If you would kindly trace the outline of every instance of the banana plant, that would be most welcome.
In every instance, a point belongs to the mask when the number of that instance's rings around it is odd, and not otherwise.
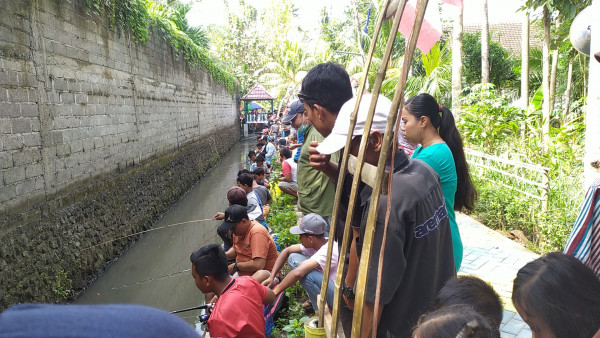
[[[451,51],[447,49],[447,44],[441,45],[438,41],[428,53],[421,55],[422,67],[415,67],[413,71],[413,75],[408,77],[405,89],[405,95],[407,98],[423,92],[428,93],[435,97],[438,101],[445,105],[449,104],[451,99],[450,95],[451,91],[451,64],[452,58]],[[403,61],[403,56],[393,61],[394,67],[388,70],[386,79],[383,84],[382,89],[382,93],[389,98],[393,97],[395,89],[401,74]]]

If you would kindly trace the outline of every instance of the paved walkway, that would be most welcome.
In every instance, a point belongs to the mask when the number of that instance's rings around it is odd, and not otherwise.
[[[517,272],[520,268],[530,261],[535,259],[539,256],[519,244],[488,228],[466,215],[458,213],[456,215],[464,248],[463,262],[458,275],[475,275],[490,283],[501,297],[504,304],[504,317],[500,328],[502,337],[511,338],[523,338],[532,336],[530,329],[516,312],[511,300],[512,285]]]

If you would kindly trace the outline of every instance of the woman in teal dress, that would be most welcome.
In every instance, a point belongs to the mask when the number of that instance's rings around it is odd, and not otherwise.
[[[469,210],[473,209],[477,193],[470,177],[464,152],[462,139],[456,127],[453,115],[449,109],[439,104],[431,95],[423,93],[411,98],[406,102],[402,114],[403,125],[401,129],[408,141],[414,144],[420,144],[415,150],[412,157],[424,161],[437,172],[440,178],[451,228],[456,268],[458,272],[462,261],[463,247],[455,216],[455,211],[460,211],[464,208]]]

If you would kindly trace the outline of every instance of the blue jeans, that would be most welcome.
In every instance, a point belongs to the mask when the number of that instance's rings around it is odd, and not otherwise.
[[[307,293],[311,302],[313,309],[317,310],[317,296],[320,294],[323,277],[323,273],[313,269],[303,277],[300,279],[300,283]],[[300,253],[291,253],[288,259],[288,263],[292,269],[296,269],[302,262],[310,258],[310,256]],[[334,295],[334,283],[331,279],[328,284],[327,294],[326,298],[329,306],[332,306]]]

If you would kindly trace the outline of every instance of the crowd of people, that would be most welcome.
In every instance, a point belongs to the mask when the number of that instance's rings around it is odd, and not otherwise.
[[[499,337],[504,305],[492,287],[477,277],[456,275],[461,266],[463,247],[454,212],[473,208],[477,193],[469,175],[462,142],[451,111],[437,102],[430,94],[420,94],[406,100],[401,116],[401,136],[388,152],[386,169],[393,172],[389,204],[380,202],[377,208],[378,215],[369,267],[370,271],[365,291],[366,304],[363,310],[362,336],[371,336],[376,329],[378,337]],[[300,236],[300,243],[283,249],[277,256],[267,257],[265,249],[261,256],[270,263],[253,266],[262,270],[254,287],[271,289],[276,297],[298,280],[306,291],[312,308],[317,309],[317,296],[320,292],[326,262],[337,177],[344,177],[341,204],[337,210],[336,237],[332,242],[331,271],[325,302],[332,306],[337,264],[344,264],[342,293],[344,301],[340,310],[340,320],[346,334],[350,335],[354,294],[371,196],[372,187],[360,182],[351,225],[352,233],[347,262],[338,262],[352,185],[352,174],[339,172],[341,155],[345,151],[358,157],[370,101],[376,99],[374,118],[366,143],[365,162],[377,167],[392,102],[384,97],[365,94],[358,110],[350,147],[345,149],[351,115],[356,104],[346,71],[340,65],[325,63],[314,67],[304,78],[298,100],[290,105],[286,115],[280,117],[280,123],[289,123],[291,132],[285,141],[277,142],[281,137],[280,128],[261,138],[255,152],[248,154],[249,161],[256,161],[256,169],[278,160],[272,149],[279,147],[279,160],[283,166],[278,180],[281,191],[297,198],[297,207],[303,216],[299,225],[290,228],[290,232]],[[600,282],[581,262],[564,254],[552,253],[522,267],[515,281],[513,299],[518,312],[531,327],[534,337],[593,337],[600,329]],[[588,275],[581,294],[571,293],[562,279],[547,271],[552,264],[572,266],[561,268],[567,281],[578,282],[573,276]],[[382,265],[378,312],[373,305],[377,298],[377,267],[381,259]],[[281,271],[286,262],[292,270],[281,279]],[[570,295],[588,299],[584,305],[570,299]],[[390,209],[387,233],[384,238],[385,213]],[[234,243],[239,235],[247,239],[245,231],[234,234]],[[560,312],[573,312],[569,317],[561,316]],[[581,332],[581,335],[569,335],[564,332]],[[380,250],[385,241],[385,248],[380,258]],[[576,326],[565,326],[565,320]],[[380,198],[387,203],[388,195]],[[542,278],[546,272],[551,278]]]
[[[350,336],[358,271],[370,207],[378,209],[368,268],[361,336],[400,337],[499,337],[504,305],[491,285],[474,276],[457,276],[463,257],[463,247],[454,212],[473,209],[477,194],[470,177],[460,134],[456,127],[452,112],[426,93],[407,99],[401,114],[400,133],[389,149],[384,149],[384,138],[392,103],[386,97],[364,94],[357,113],[349,147],[346,143],[356,102],[347,72],[339,65],[329,62],[315,66],[304,78],[298,97],[265,133],[257,138],[256,148],[248,153],[248,168],[239,171],[235,184],[227,193],[229,207],[213,216],[222,222],[216,230],[224,245],[211,244],[198,249],[190,257],[195,284],[212,306],[207,326],[213,337],[257,337],[265,335],[265,306],[281,298],[287,288],[299,281],[309,297],[306,306],[318,310],[317,296],[321,291],[326,263],[331,260],[330,280],[325,294],[327,307],[333,306],[334,280],[341,265],[343,301],[339,309],[341,325],[346,336]],[[595,274],[576,258],[562,253],[549,253],[529,263],[519,270],[513,286],[512,300],[519,314],[530,327],[534,337],[600,337],[600,282]],[[290,233],[299,235],[300,243],[278,250],[269,228],[268,216],[273,177],[277,177],[280,191],[293,197],[302,216],[297,225],[289,227]],[[377,205],[371,206],[372,187],[362,182],[353,188],[353,174],[339,172],[343,152],[357,156],[361,147],[365,147],[364,162],[375,167],[384,153],[386,170],[391,171],[392,181]],[[339,262],[349,205],[354,205],[346,260]],[[0,337],[8,321],[23,322],[26,311],[15,309],[0,314]],[[367,139],[363,140],[369,106],[375,100],[373,121]],[[338,178],[343,178],[340,205],[333,209]],[[350,203],[352,188],[357,189],[355,204]],[[282,269],[286,263],[291,270],[283,277]],[[273,170],[276,161],[281,164],[281,173]],[[329,242],[329,231],[335,229],[335,237]],[[330,224],[335,211],[336,224]],[[327,255],[330,243],[332,256]]]
[[[253,311],[259,311],[266,300],[279,296],[294,283],[300,282],[308,296],[307,307],[318,308],[317,300],[323,281],[329,243],[333,243],[328,287],[325,293],[327,306],[333,306],[334,282],[339,265],[343,265],[342,305],[339,310],[341,324],[346,335],[350,336],[358,270],[372,191],[372,187],[360,181],[354,206],[347,261],[339,261],[352,187],[353,174],[339,172],[343,151],[357,157],[362,142],[366,148],[364,162],[377,167],[382,152],[384,136],[392,104],[386,97],[363,94],[349,148],[345,148],[352,114],[356,105],[348,75],[342,67],[332,62],[315,66],[305,77],[298,98],[277,121],[277,128],[271,128],[258,138],[255,151],[249,152],[250,172],[255,176],[252,185],[238,178],[238,186],[244,188],[247,197],[239,207],[231,200],[220,229],[231,229],[233,233],[221,267],[230,273],[218,289],[233,287],[240,279],[239,287],[253,288],[254,299],[238,299],[235,308],[255,307]],[[456,276],[462,261],[463,247],[454,212],[473,209],[477,194],[470,177],[460,134],[456,127],[452,112],[427,94],[419,94],[407,100],[401,113],[401,132],[387,153],[386,170],[392,171],[392,183],[376,208],[378,213],[370,258],[361,336],[404,337],[499,337],[504,305],[493,287],[475,276]],[[534,337],[600,337],[600,281],[586,266],[575,258],[559,253],[551,253],[528,264],[520,270],[514,283],[513,302],[520,315],[530,325]],[[281,162],[281,172],[276,173],[281,191],[294,197],[302,217],[299,224],[290,228],[290,233],[299,235],[300,243],[284,248],[278,254],[270,238],[268,226],[262,226],[251,213],[269,203],[251,201],[252,186],[270,185],[265,177],[275,161]],[[362,140],[371,100],[376,100],[373,122],[366,142]],[[340,204],[336,211],[333,207],[338,176],[344,179]],[[208,321],[208,329],[220,335],[227,324]],[[382,260],[381,285],[377,285],[377,268]],[[329,241],[330,226],[336,227],[334,240]],[[264,328],[249,322],[259,336]],[[196,279],[209,274],[196,268]],[[286,263],[291,270],[282,278],[282,269]],[[281,133],[287,124],[291,133],[286,137]],[[337,223],[330,224],[335,211]],[[389,210],[386,232],[385,214]],[[235,257],[235,262],[227,264],[227,260]]]

